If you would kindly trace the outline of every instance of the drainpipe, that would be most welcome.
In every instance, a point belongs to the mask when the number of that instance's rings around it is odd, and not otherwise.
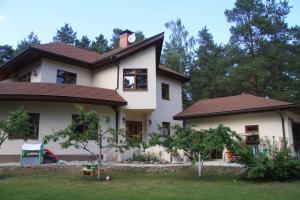
[[[286,142],[286,135],[285,130],[284,117],[282,112],[280,108],[278,111],[280,116],[282,125],[283,138],[283,142],[285,149],[287,145]]]
[[[114,106],[112,107],[115,112],[116,122],[115,127],[117,131],[119,128],[119,113],[118,109]],[[115,89],[116,94],[117,92],[117,91],[119,88],[119,74],[120,68],[119,63],[116,63],[117,67],[117,85]],[[118,144],[118,136],[117,134],[116,141]]]

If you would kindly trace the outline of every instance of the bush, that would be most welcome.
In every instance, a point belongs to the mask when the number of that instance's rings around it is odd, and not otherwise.
[[[274,141],[272,145],[267,139],[268,155],[261,153],[257,155],[253,155],[247,148],[242,150],[240,154],[241,158],[240,162],[247,166],[247,170],[242,174],[242,178],[249,180],[279,180],[281,181],[300,178],[300,160],[293,160],[290,148],[284,146],[280,147]]]
[[[136,161],[148,163],[153,162],[160,162],[161,160],[156,154],[152,153],[134,153],[133,156],[132,161]]]

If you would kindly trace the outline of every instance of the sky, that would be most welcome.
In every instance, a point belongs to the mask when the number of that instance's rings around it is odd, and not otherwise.
[[[231,25],[226,20],[224,10],[233,8],[235,0],[136,0],[129,0],[127,1],[121,0],[27,0],[0,0],[0,45],[8,44],[16,47],[17,43],[26,37],[32,31],[37,34],[42,43],[51,42],[58,29],[66,23],[69,23],[80,39],[82,35],[86,35],[92,40],[101,33],[107,38],[111,38],[113,28],[129,29],[133,31],[142,30],[147,38],[161,32],[168,33],[164,25],[166,22],[180,18],[191,35],[196,36],[199,30],[206,26],[213,35],[216,42],[224,44],[228,42],[230,35],[229,29]],[[289,26],[293,26],[299,24],[300,14],[300,0],[290,0],[290,5],[293,7],[287,19]]]

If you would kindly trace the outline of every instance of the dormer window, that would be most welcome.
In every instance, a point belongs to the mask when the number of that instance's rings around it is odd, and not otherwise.
[[[147,69],[124,69],[123,72],[123,77],[124,75],[123,82],[123,89],[126,90],[147,90]]]
[[[57,70],[57,74],[56,83],[70,84],[74,84],[75,85],[76,83],[77,75],[74,73],[69,72],[62,70]]]

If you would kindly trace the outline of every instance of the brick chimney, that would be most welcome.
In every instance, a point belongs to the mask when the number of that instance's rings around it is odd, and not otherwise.
[[[124,48],[128,46],[129,44],[128,39],[129,35],[133,33],[133,32],[127,29],[123,31],[122,31],[120,35],[119,46],[120,48]]]

